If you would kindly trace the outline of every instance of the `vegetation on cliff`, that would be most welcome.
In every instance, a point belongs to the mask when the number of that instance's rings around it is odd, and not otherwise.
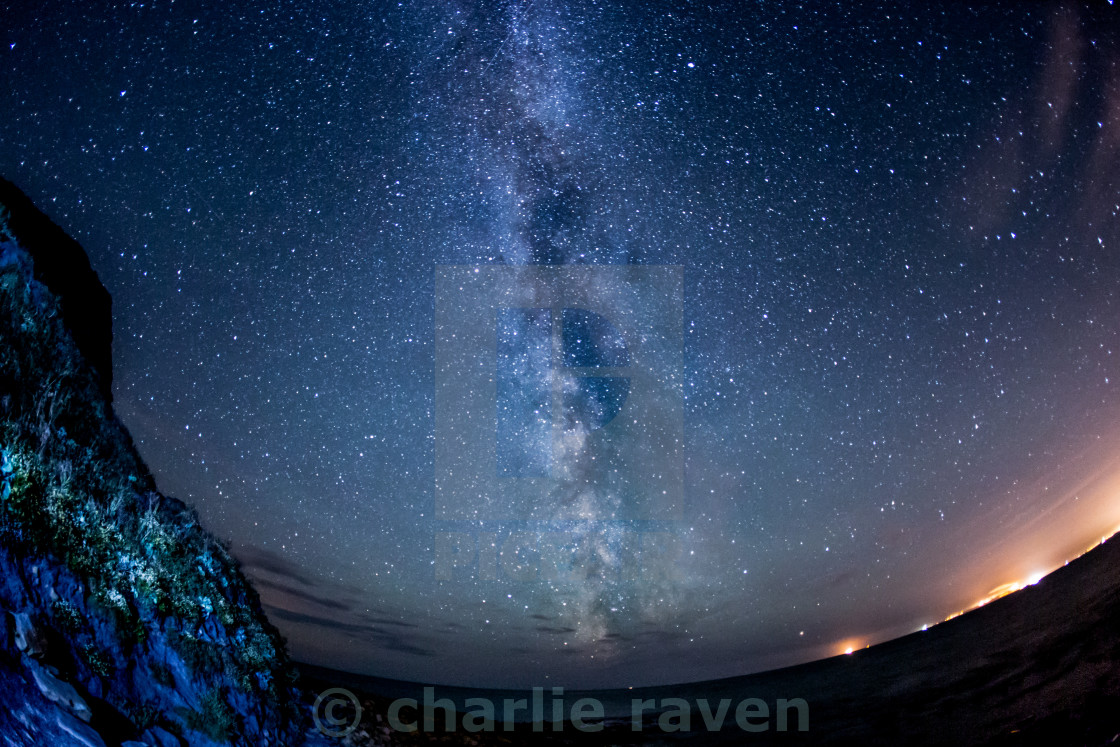
[[[97,373],[88,364],[67,329],[57,297],[35,277],[32,258],[12,231],[10,218],[0,204],[0,605],[11,615],[24,614],[56,641],[46,654],[49,664],[127,718],[139,733],[152,726],[217,742],[257,743],[266,735],[282,743],[295,731],[290,668],[280,637],[264,618],[258,598],[223,545],[201,527],[197,515],[181,502],[160,494],[126,431],[113,414]]]

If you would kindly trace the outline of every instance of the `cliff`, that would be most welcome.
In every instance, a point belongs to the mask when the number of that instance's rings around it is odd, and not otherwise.
[[[81,246],[43,213],[12,183],[0,177],[0,240],[18,244],[31,258],[34,277],[51,291],[56,298],[65,325],[78,350],[97,378],[99,391],[108,401],[112,401],[112,317],[111,296],[99,280]]]
[[[78,744],[115,746],[135,741],[150,745],[287,744],[302,742],[304,730],[283,642],[263,614],[258,598],[223,545],[201,528],[196,515],[181,502],[160,493],[110,404],[111,364],[110,299],[80,248],[9,183],[0,179],[0,742],[12,745]]]

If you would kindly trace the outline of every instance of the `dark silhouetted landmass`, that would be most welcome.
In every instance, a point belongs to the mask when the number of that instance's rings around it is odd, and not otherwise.
[[[518,723],[511,734],[499,723],[493,733],[399,733],[387,728],[386,710],[395,697],[422,698],[422,685],[369,678],[305,666],[305,681],[317,688],[348,687],[365,702],[361,732],[371,739],[356,744],[422,744],[451,739],[458,743],[497,744],[672,744],[723,745],[964,746],[968,745],[1094,747],[1120,743],[1120,537],[1100,546],[1031,586],[928,630],[847,655],[780,670],[708,682],[621,691],[566,691],[565,703],[590,696],[605,704],[606,728],[599,733],[582,733],[567,722],[559,733],[534,732],[529,723]],[[681,698],[691,703],[690,732],[667,733],[658,726],[657,715],[647,713],[640,732],[634,733],[628,714],[630,699],[653,699],[660,704],[665,698]],[[735,724],[735,706],[748,697],[767,702],[770,712],[767,730],[748,734]],[[482,697],[498,702],[507,697],[529,698],[527,691],[492,691],[436,687],[436,696],[451,698],[464,713],[467,697]],[[801,698],[809,705],[808,731],[798,732],[796,714],[791,708],[787,732],[778,732],[774,707],[780,700]],[[709,733],[696,704],[705,698],[712,714],[724,698],[731,702],[722,730]]]
[[[13,183],[0,177],[0,241],[6,240],[18,244],[32,258],[34,277],[57,297],[66,328],[85,360],[96,373],[101,394],[112,402],[112,313],[111,296],[96,275],[83,248],[33,204],[31,200]]]
[[[0,180],[0,707],[0,743],[10,746],[79,745],[94,747],[121,745],[136,739],[151,746],[284,745],[304,742],[306,724],[296,704],[291,670],[281,638],[265,618],[258,597],[224,547],[200,526],[197,515],[181,502],[160,493],[109,402],[111,336],[108,297],[83,252],[9,183]]]

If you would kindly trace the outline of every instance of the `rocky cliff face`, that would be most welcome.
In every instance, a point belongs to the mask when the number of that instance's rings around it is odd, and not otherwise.
[[[223,546],[200,527],[196,515],[179,501],[160,494],[108,400],[111,377],[109,299],[80,247],[37,210],[10,183],[0,180],[0,745],[116,745],[137,741],[150,745],[283,744],[299,743],[302,730],[283,644],[262,613],[258,599]]]
[[[0,177],[0,241],[16,242],[31,258],[34,277],[48,288],[56,298],[66,327],[76,346],[96,376],[99,390],[108,401],[112,401],[112,318],[111,297],[95,273],[82,247],[44,214],[12,183]]]

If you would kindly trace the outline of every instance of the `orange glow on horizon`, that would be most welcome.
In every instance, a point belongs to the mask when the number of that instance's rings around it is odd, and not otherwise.
[[[1067,560],[1061,565],[1049,568],[1047,570],[1034,572],[1024,580],[1005,583],[994,588],[983,598],[971,606],[948,615],[943,621],[924,625],[918,630],[925,631],[944,622],[948,622],[966,613],[984,606],[996,600],[1036,584],[1055,570],[1077,559],[1115,537],[1120,536],[1120,525],[1082,552]],[[832,647],[833,655],[850,655],[862,648],[869,648],[872,644],[867,636],[843,639]]]
[[[871,647],[867,638],[848,638],[836,643],[833,649],[833,655],[849,655],[860,649]]]

